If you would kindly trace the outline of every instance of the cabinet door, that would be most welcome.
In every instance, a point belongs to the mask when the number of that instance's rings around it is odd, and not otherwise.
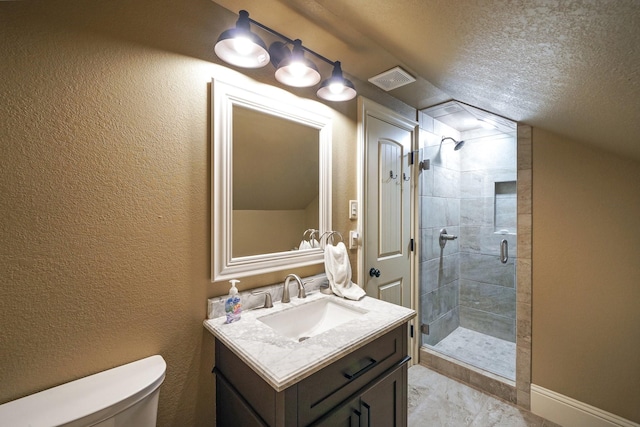
[[[332,411],[312,425],[314,427],[359,427],[361,414],[359,410],[360,403],[360,399],[356,398],[340,406]]]
[[[237,426],[248,427],[267,427],[260,417],[247,405],[244,399],[240,396],[235,391],[219,373],[216,377],[216,423],[217,427],[233,427]]]
[[[406,405],[407,401],[406,397],[407,393],[407,367],[405,363],[403,366],[391,372],[362,394],[360,400],[361,426],[366,427],[405,427],[407,424],[407,409]]]

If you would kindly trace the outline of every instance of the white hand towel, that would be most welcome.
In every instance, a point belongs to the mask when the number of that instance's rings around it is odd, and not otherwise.
[[[299,250],[305,250],[312,249],[311,245],[310,245],[309,241],[303,240],[302,240],[299,246]]]
[[[352,273],[347,250],[345,244],[341,242],[334,246],[328,243],[325,248],[325,271],[333,293],[339,296],[349,299],[358,300],[366,294],[364,290],[351,281]]]

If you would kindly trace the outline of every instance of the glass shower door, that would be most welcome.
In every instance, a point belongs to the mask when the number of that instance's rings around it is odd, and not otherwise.
[[[432,129],[422,129],[422,158],[431,159],[431,169],[423,172],[420,188],[420,293],[422,345],[437,352],[515,381],[516,299],[516,282],[515,278],[517,205],[516,188],[516,143],[515,124],[512,132],[501,130],[473,130],[459,131],[435,119]],[[462,148],[453,150],[460,140],[466,141]],[[440,238],[442,233],[448,235],[444,240]],[[453,140],[444,140],[445,136],[451,136]]]

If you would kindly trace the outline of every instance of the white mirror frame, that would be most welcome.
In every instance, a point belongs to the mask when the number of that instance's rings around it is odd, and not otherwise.
[[[317,129],[319,133],[319,233],[331,230],[331,166],[332,118],[317,111],[326,107],[318,102],[298,97],[284,90],[247,79],[234,84],[215,78],[212,82],[212,233],[211,239],[212,253],[212,281],[215,282],[322,263],[324,259],[322,250],[318,248],[300,251],[291,251],[232,258],[233,208],[233,182],[233,107],[238,106],[293,121]]]

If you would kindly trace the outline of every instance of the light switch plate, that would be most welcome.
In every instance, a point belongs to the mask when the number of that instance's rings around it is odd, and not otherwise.
[[[359,245],[359,234],[356,230],[351,230],[349,233],[349,249],[356,249]]]
[[[358,215],[358,204],[357,200],[350,200],[349,203],[349,219],[357,219]]]

